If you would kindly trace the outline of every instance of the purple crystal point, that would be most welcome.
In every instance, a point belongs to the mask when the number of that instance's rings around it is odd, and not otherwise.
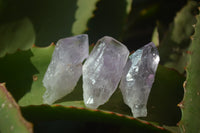
[[[51,104],[57,100],[68,94],[73,90],[77,83],[82,73],[82,64],[83,60],[87,58],[89,53],[88,35],[84,34],[80,35],[79,35],[62,39],[58,41],[53,54],[52,59],[45,74],[43,81],[43,85],[45,86],[46,90],[45,94],[43,96],[44,103]]]
[[[160,60],[159,54],[155,45],[152,42],[139,49],[131,55],[130,55],[126,65],[124,69],[123,75],[120,83],[120,87],[123,97],[124,101],[131,109],[134,117],[144,117],[147,115],[147,111],[146,106],[148,98],[152,85],[154,81],[155,74]]]
[[[93,49],[90,55],[86,61],[83,66],[83,92],[84,102],[87,107],[92,108],[97,108],[98,106],[103,104],[108,101],[108,100],[112,94],[113,94],[117,87],[122,75],[123,69],[126,63],[129,53],[129,52],[126,46],[125,46],[121,43],[111,37],[105,37],[101,38],[97,43]]]

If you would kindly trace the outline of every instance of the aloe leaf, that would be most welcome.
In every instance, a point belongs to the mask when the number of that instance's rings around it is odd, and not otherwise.
[[[34,47],[31,49],[31,53],[34,55],[30,58],[31,63],[33,64],[37,71],[38,72],[32,73],[32,80],[31,78],[32,84],[29,85],[31,86],[29,92],[26,93],[19,101],[19,105],[23,106],[28,105],[32,105],[30,104],[37,105],[42,104],[43,102],[42,95],[44,94],[45,90],[42,83],[43,77],[45,73],[50,62],[53,51],[55,47],[55,45],[50,45],[49,47],[41,48]]]
[[[35,43],[38,46],[48,46],[50,43],[55,42],[59,39],[67,36],[71,36],[72,34],[72,26],[75,20],[75,12],[77,9],[77,0],[62,0],[56,1],[50,0],[31,0],[27,1],[25,0],[21,0],[17,1],[13,0],[6,1],[4,0],[3,2],[4,9],[3,7],[2,12],[0,15],[0,24],[5,23],[7,23],[11,21],[15,21],[22,18],[27,17],[29,18],[33,25],[36,38]],[[26,33],[23,34],[26,35]]]
[[[162,125],[175,126],[177,125],[181,118],[181,111],[177,104],[182,100],[183,96],[183,91],[182,84],[185,79],[184,76],[179,74],[178,72],[160,65],[159,64],[155,80],[155,81],[151,90],[147,106],[148,112],[147,118],[143,118],[146,120],[156,122]]]
[[[76,35],[83,33],[87,30],[87,23],[89,19],[93,16],[93,11],[94,11],[96,7],[96,3],[100,0],[78,0],[77,3],[78,9],[76,11],[75,17],[76,21],[73,24],[72,28],[72,32],[75,36]]]
[[[30,20],[31,19],[26,18],[22,18],[24,19],[21,19],[13,21],[6,23],[0,25],[0,57],[4,56],[7,53],[13,53],[18,49],[26,50],[30,48],[35,42],[35,34],[33,25]]]
[[[100,0],[71,0],[65,1],[67,0],[54,1],[42,0],[44,1],[37,0],[33,0],[27,1],[23,0],[17,1],[11,0],[6,2],[4,0],[2,3],[2,14],[0,14],[1,19],[0,20],[4,23],[8,23],[10,20],[15,21],[23,17],[28,17],[31,21],[33,23],[36,40],[35,44],[38,46],[46,46],[51,43],[57,41],[58,39],[77,34],[80,34],[84,32],[88,29],[87,22],[94,16],[92,12],[96,9],[96,3]],[[112,26],[114,23],[119,24],[112,29],[118,28],[119,30],[116,31],[115,34],[122,30],[123,25],[122,20],[124,23],[124,16],[126,16],[126,13],[129,13],[131,9],[132,0],[124,0],[122,1],[111,1],[111,3],[108,5],[104,2],[100,9],[103,10],[105,6],[108,12],[111,6],[117,5],[113,13],[116,15],[115,20],[112,20],[112,25],[111,23],[107,26]],[[108,35],[110,33],[115,32],[110,30],[109,33],[104,33],[104,35]],[[114,16],[110,13],[110,17]],[[90,34],[92,37],[96,35]],[[99,26],[102,24],[98,22]],[[98,31],[102,33],[104,31]],[[121,10],[118,10],[118,6],[119,8]],[[107,14],[104,16],[109,16]],[[115,2],[113,5],[112,2]],[[103,29],[98,29],[101,30]]]
[[[34,43],[38,46],[47,46],[53,42],[56,42],[58,39],[63,38],[67,36],[71,36],[72,34],[72,26],[75,20],[75,12],[77,8],[76,2],[78,1],[74,0],[62,0],[56,1],[50,0],[42,0],[44,1],[38,0],[33,0],[29,1],[23,0],[21,4],[20,5],[22,11],[27,12],[26,15],[30,18],[34,25],[36,33],[36,43]],[[30,6],[28,12],[27,9],[27,5],[29,5]]]
[[[5,82],[7,83],[7,87],[8,89],[16,100],[17,101],[28,92],[29,92],[33,81],[33,75],[39,72],[37,70],[31,62],[30,57],[34,56],[33,55],[31,51],[29,50],[26,51],[19,51],[14,54],[8,54],[2,58],[0,58],[0,71],[1,69],[0,76],[0,82]]]
[[[117,129],[118,132],[122,132],[126,131],[131,132],[136,132],[161,133],[170,132],[159,126],[153,126],[152,124],[127,116],[111,112],[96,110],[92,110],[83,108],[71,107],[67,107],[56,105],[51,106],[45,105],[41,105],[39,106],[31,106],[23,107],[22,110],[24,116],[29,120],[33,122],[35,126],[35,130],[41,131],[46,125],[51,125],[53,122],[53,126],[59,131],[59,130],[61,126],[60,125],[66,124],[64,130],[62,126],[62,130],[66,131],[69,127],[67,123],[79,121],[79,124],[74,125],[70,125],[75,127],[73,131],[75,131],[79,128],[79,132],[84,132],[85,128],[89,128],[90,132],[94,130],[95,132],[95,128],[96,128],[101,125],[100,131],[103,127],[104,131],[109,131],[109,130],[113,131],[113,129]],[[52,130],[50,126],[48,126],[51,130],[45,129],[43,132],[47,131],[52,132]],[[88,124],[90,125],[88,126],[84,126]],[[80,122],[82,124],[80,127]],[[69,120],[74,120],[72,121]]]
[[[132,2],[131,0],[117,0],[119,1],[113,0],[102,0],[98,2],[96,6],[96,10],[94,12],[94,16],[88,23],[88,30],[86,33],[89,35],[91,44],[92,43],[95,43],[98,39],[106,35],[111,36],[119,40],[120,38],[121,40],[121,36],[125,27],[124,26],[127,15],[130,11]]]
[[[16,133],[32,133],[33,131],[32,127],[33,128],[31,123],[28,122],[22,117],[20,109],[18,105],[15,101],[12,96],[7,90],[4,83],[0,83],[0,118],[0,132],[3,133],[11,133],[9,132]]]
[[[153,43],[154,41],[154,43],[158,48],[159,44],[159,36],[158,29],[159,28],[155,27],[153,32],[152,39],[151,39]]]
[[[165,27],[167,27],[169,23],[173,20],[175,13],[182,7],[186,4],[187,0],[169,1],[149,1],[145,0],[145,1],[134,0],[132,5],[132,10],[129,16],[128,23],[126,27],[125,33],[123,37],[123,42],[127,42],[125,44],[129,46],[129,49],[134,50],[142,46],[150,41],[151,41],[152,33],[157,22],[161,24]],[[159,36],[162,37],[162,34],[161,36],[159,31]],[[169,8],[170,6],[170,10],[168,10]]]
[[[168,130],[172,132],[173,133],[181,133],[180,128],[177,126],[168,126],[164,125],[163,127]]]
[[[126,0],[126,4],[127,4],[126,8],[126,12],[128,15],[131,11],[132,7],[132,0]]]
[[[180,12],[178,12],[175,18],[173,23],[171,24],[168,32],[160,43],[159,51],[161,58],[161,64],[163,64],[168,67],[173,68],[174,68],[180,72],[181,73],[185,72],[184,71],[184,67],[186,66],[187,54],[188,47],[190,43],[190,37],[194,31],[192,25],[195,24],[195,10],[197,9],[198,3],[194,1],[188,1],[187,5],[182,8]]]
[[[199,104],[200,98],[200,73],[199,61],[200,57],[200,42],[199,38],[200,34],[200,15],[199,15],[196,17],[197,21],[195,28],[195,32],[193,36],[192,37],[192,41],[191,45],[189,49],[190,53],[188,54],[189,56],[188,65],[186,69],[187,75],[187,76],[186,80],[184,84],[185,92],[183,100],[179,105],[181,107],[182,111],[182,118],[179,124],[179,126],[181,130],[183,133],[187,133],[196,132],[196,133],[200,132],[200,126],[199,128],[200,118],[200,102]]]
[[[130,13],[126,24],[124,29],[122,39],[124,43],[125,44],[132,50],[130,51],[137,49],[141,47],[146,43],[151,40],[151,37],[153,30],[155,24],[154,24],[156,20],[155,16],[157,16],[157,14],[160,4],[159,6],[158,2],[153,1],[149,2],[133,1],[132,8],[131,12]]]

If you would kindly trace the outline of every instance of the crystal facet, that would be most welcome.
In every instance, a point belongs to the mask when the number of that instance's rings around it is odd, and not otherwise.
[[[129,53],[129,52],[126,46],[125,46],[121,43],[111,37],[109,37],[105,36],[99,40],[93,49],[90,55],[86,61],[83,66],[83,96],[85,105],[90,108],[97,108],[98,106],[103,104],[108,101],[108,100],[112,94],[113,94],[117,87],[122,75],[123,69],[126,63]]]
[[[120,87],[123,97],[124,101],[131,109],[134,117],[144,117],[147,115],[147,111],[146,106],[149,94],[152,86],[159,61],[160,61],[159,54],[155,45],[152,42],[139,49],[131,55],[130,55],[126,65],[124,69],[123,75],[120,83]]]
[[[84,34],[80,35],[79,35],[72,37],[65,38],[58,41],[53,54],[52,59],[45,74],[43,81],[43,85],[46,87],[46,91],[44,95],[43,94],[43,99],[44,103],[51,104],[57,100],[68,94],[73,90],[77,83],[82,73],[82,63],[88,56],[89,52],[88,35]]]

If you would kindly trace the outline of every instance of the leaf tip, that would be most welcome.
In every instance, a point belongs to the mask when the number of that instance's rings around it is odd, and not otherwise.
[[[4,83],[0,83],[0,93],[3,94],[0,98],[1,98],[5,101],[3,102],[5,103],[1,104],[1,108],[5,108],[6,107],[6,103],[7,103],[7,107],[10,108],[15,108],[16,112],[16,114],[14,114],[18,117],[16,118],[15,116],[15,120],[19,123],[19,122],[23,125],[24,125],[26,129],[27,129],[29,133],[33,133],[33,124],[24,119],[24,118],[21,113],[20,107],[19,106],[16,102],[12,95],[10,93],[6,88],[6,84]],[[14,126],[12,125],[10,125],[10,129],[13,130]],[[7,114],[8,112],[8,110],[11,110],[9,109],[7,109]]]

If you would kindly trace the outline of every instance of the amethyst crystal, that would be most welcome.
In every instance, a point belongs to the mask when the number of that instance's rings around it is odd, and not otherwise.
[[[82,64],[83,60],[87,58],[89,53],[88,35],[84,34],[83,35],[79,35],[72,37],[65,38],[58,41],[53,54],[52,59],[45,74],[43,81],[43,85],[46,87],[46,91],[44,95],[43,96],[44,103],[51,104],[57,100],[68,94],[73,90],[77,83],[82,73]]]
[[[123,75],[121,80],[120,87],[123,97],[124,101],[131,109],[134,117],[144,117],[147,115],[147,111],[146,106],[149,94],[152,86],[159,61],[160,61],[159,54],[155,45],[152,42],[139,49],[131,55],[130,55],[126,65],[124,69]]]
[[[112,94],[113,94],[117,87],[122,75],[123,69],[126,63],[129,53],[129,52],[126,46],[125,46],[121,43],[111,37],[109,37],[105,36],[99,40],[93,49],[90,55],[86,61],[83,66],[83,90],[84,102],[87,107],[92,108],[97,108],[98,106],[103,104],[108,101],[108,100]]]

